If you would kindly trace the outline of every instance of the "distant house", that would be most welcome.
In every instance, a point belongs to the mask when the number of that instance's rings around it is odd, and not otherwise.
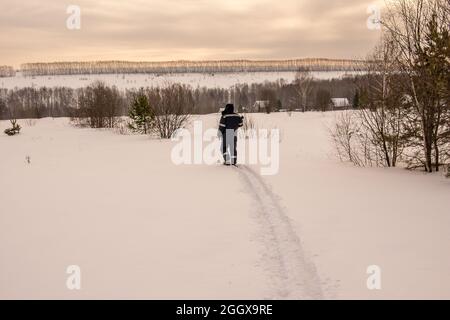
[[[349,108],[351,106],[349,100],[346,98],[332,98],[331,101],[331,109],[334,110],[341,110]]]
[[[270,101],[266,100],[262,100],[260,101],[256,101],[254,105],[253,106],[253,112],[263,112],[267,109],[266,108],[270,103]]]

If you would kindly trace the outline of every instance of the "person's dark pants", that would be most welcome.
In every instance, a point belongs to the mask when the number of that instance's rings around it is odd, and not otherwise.
[[[225,163],[231,164],[235,165],[237,162],[237,136],[236,136],[234,131],[230,130],[227,130],[227,133],[222,136],[222,151]]]

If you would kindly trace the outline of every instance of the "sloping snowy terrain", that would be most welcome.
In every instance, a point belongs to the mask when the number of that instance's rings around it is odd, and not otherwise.
[[[192,86],[194,88],[199,87],[218,88],[230,88],[237,84],[243,84],[262,83],[266,81],[274,82],[283,79],[288,82],[295,80],[295,72],[269,72],[247,73],[228,73],[206,74],[199,73],[185,74],[110,74],[88,75],[78,75],[38,76],[33,77],[23,76],[19,71],[15,77],[0,78],[0,88],[4,88],[9,89],[27,87],[64,87],[78,88],[87,86],[96,81],[102,81],[109,85],[114,85],[121,89],[127,89],[145,87],[154,87],[167,85],[169,83],[179,83]],[[313,72],[314,77],[318,79],[327,79],[338,78],[348,74],[355,74],[351,72],[336,71],[334,72]]]
[[[450,298],[450,257],[447,252],[450,241],[450,181],[437,174],[430,175],[398,169],[356,168],[336,161],[326,128],[334,120],[334,113],[281,114],[251,115],[260,128],[279,128],[281,132],[280,172],[273,176],[260,176],[257,166],[243,166],[239,169],[213,165],[175,166],[170,157],[175,142],[154,140],[144,136],[122,136],[109,131],[73,128],[66,119],[40,119],[32,127],[22,120],[23,132],[15,137],[0,136],[0,298],[247,298],[251,299],[388,298]],[[66,288],[66,267],[79,264],[82,272],[82,290],[73,292]],[[382,270],[382,291],[369,291],[366,286],[366,268],[377,264]],[[192,118],[203,121],[205,128],[217,125],[217,114]],[[9,124],[3,120],[0,126],[2,132]]]
[[[330,298],[365,298],[369,299],[396,298],[450,298],[450,256],[447,252],[450,241],[450,180],[443,178],[441,174],[428,175],[421,172],[409,172],[403,169],[359,168],[339,163],[334,155],[333,148],[326,130],[335,117],[333,113],[295,113],[290,118],[286,114],[270,115],[260,115],[259,123],[276,124],[283,130],[279,174],[265,178],[279,196],[307,250],[309,250],[320,273],[323,289]],[[382,290],[369,291],[365,282],[369,276],[366,271],[371,264],[381,267]]]

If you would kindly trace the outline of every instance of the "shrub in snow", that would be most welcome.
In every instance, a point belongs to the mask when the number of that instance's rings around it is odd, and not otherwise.
[[[444,175],[446,178],[450,178],[450,164],[448,164],[444,166]]]
[[[344,112],[337,115],[333,125],[329,130],[334,144],[337,155],[341,161],[353,163],[354,165],[363,167],[368,166],[376,166],[380,165],[380,154],[379,149],[371,143],[370,134],[363,125],[358,115],[352,112]]]
[[[113,129],[114,133],[121,135],[128,135],[132,134],[132,132],[129,126],[129,122],[121,118],[119,118],[114,128]]]
[[[117,120],[120,115],[120,110],[123,103],[123,98],[116,86],[110,87],[101,82],[96,82],[85,88],[80,89],[78,95],[78,108],[74,110],[74,115],[72,118],[73,121],[82,126],[89,126],[92,128],[114,128]]]
[[[25,122],[27,126],[32,127],[36,125],[36,120],[34,119],[27,119]]]
[[[244,118],[242,129],[240,132],[241,132],[241,138],[247,139],[254,138],[255,133],[256,135],[257,125],[255,121],[250,115],[246,115]]]
[[[187,86],[177,84],[173,84],[166,87],[147,91],[147,95],[151,104],[154,114],[154,118],[152,122],[152,131],[158,135],[162,139],[170,139],[177,131],[177,130],[182,128],[189,122],[189,115],[194,108],[195,102],[191,89]]]
[[[12,136],[20,133],[21,127],[18,123],[17,125],[17,120],[15,119],[14,119],[10,120],[10,121],[12,125],[12,128],[9,128],[5,130],[4,129],[4,133],[8,135],[8,136]]]

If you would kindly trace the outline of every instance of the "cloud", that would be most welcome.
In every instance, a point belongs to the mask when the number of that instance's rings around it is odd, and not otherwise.
[[[352,58],[364,56],[374,45],[379,36],[377,32],[366,29],[367,7],[375,1],[363,0],[282,0],[139,0],[118,1],[114,0],[76,0],[72,2],[56,0],[30,0],[23,2],[0,0],[0,43],[0,64],[18,65],[24,62],[68,60],[101,60],[105,59],[154,60],[193,59],[230,59],[247,58],[262,59],[308,57]],[[66,28],[66,7],[72,3],[81,6],[81,30],[71,31]]]

